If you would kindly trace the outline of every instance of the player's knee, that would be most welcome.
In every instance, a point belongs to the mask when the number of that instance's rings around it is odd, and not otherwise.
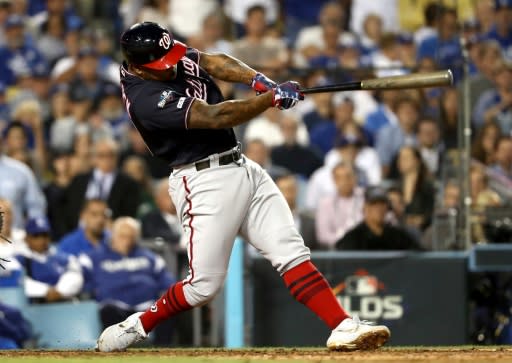
[[[207,303],[213,299],[218,293],[222,287],[224,282],[225,274],[220,275],[212,275],[202,279],[194,281],[190,284],[184,285],[184,291],[187,302],[193,306],[199,306]]]

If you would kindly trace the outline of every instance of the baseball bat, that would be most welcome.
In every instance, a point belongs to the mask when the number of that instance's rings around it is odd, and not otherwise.
[[[322,86],[301,89],[300,91],[305,94],[327,92],[349,91],[358,90],[378,90],[395,89],[416,88],[448,86],[453,84],[453,76],[451,70],[443,70],[443,71],[420,73],[415,73],[404,75],[383,77],[351,82]]]

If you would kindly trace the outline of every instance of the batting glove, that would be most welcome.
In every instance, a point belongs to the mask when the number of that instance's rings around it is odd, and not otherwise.
[[[257,95],[264,93],[278,86],[277,85],[274,81],[273,81],[261,73],[257,73],[253,78],[251,83],[251,87],[255,90]]]
[[[278,85],[276,88],[272,89],[273,95],[273,106],[278,108],[282,110],[285,109],[289,109],[293,107],[297,104],[299,100],[304,100],[304,94],[300,91],[300,87],[299,83],[292,81],[288,81]]]

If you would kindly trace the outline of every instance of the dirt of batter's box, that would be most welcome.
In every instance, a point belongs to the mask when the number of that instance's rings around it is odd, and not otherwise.
[[[87,357],[112,356],[150,356],[173,357],[196,357],[219,358],[251,360],[291,360],[295,359],[317,361],[385,362],[424,362],[447,363],[465,362],[482,363],[512,363],[512,347],[508,346],[501,348],[443,348],[439,349],[433,348],[398,348],[387,348],[374,351],[342,352],[331,352],[324,349],[298,348],[270,348],[248,349],[236,349],[232,350],[211,348],[197,349],[130,349],[126,352],[108,353],[102,353],[89,350],[59,350],[30,350],[0,351],[0,357],[35,357],[48,358],[55,357],[62,358],[79,356],[83,358]]]

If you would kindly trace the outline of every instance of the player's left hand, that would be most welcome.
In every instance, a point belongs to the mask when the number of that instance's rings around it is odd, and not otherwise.
[[[292,81],[288,81],[278,85],[277,87],[272,90],[274,96],[273,99],[273,106],[278,108],[282,110],[285,109],[289,109],[295,106],[300,100],[304,100],[304,94],[300,90],[300,83]]]
[[[278,86],[277,85],[274,81],[273,81],[261,73],[257,73],[253,78],[251,83],[251,87],[255,90],[257,95],[259,95],[268,91]]]

